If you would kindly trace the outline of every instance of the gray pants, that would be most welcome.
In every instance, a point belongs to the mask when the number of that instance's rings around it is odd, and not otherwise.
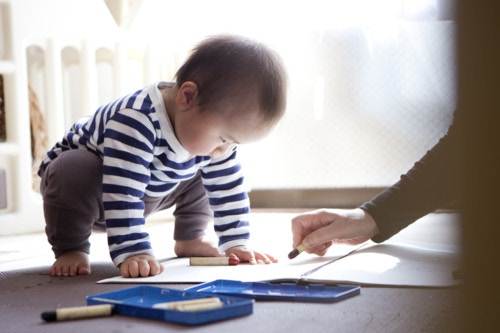
[[[94,226],[104,226],[104,213],[102,199],[102,160],[94,154],[85,150],[70,150],[64,152],[49,164],[43,172],[40,188],[43,199],[43,206],[46,225],[45,231],[49,242],[57,258],[68,251],[78,250],[89,253],[90,247],[89,238]],[[172,193],[165,197],[156,198],[144,196],[142,199],[145,204],[145,216],[155,212],[169,208],[175,205],[174,213],[175,221],[174,240],[191,240],[204,235],[207,225],[213,218],[204,186],[203,186],[199,172],[194,178],[180,183]]]

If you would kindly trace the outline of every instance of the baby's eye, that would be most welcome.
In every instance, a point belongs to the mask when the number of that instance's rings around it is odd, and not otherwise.
[[[222,137],[219,137],[222,143],[226,143],[228,141]]]

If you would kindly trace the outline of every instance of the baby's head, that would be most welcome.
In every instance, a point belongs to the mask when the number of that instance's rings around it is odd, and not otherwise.
[[[192,82],[197,85],[198,91],[195,103],[202,110],[217,111],[222,116],[230,119],[239,118],[246,118],[245,112],[256,109],[260,113],[258,117],[263,124],[271,127],[277,123],[284,113],[286,106],[286,73],[280,57],[272,50],[260,43],[244,37],[229,35],[221,35],[209,38],[203,41],[194,48],[193,52],[181,68],[176,72],[176,81],[177,87],[181,87],[184,82]]]

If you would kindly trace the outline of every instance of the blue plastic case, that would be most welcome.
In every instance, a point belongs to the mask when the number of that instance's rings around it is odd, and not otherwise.
[[[214,293],[220,295],[227,295],[244,297],[261,300],[281,300],[311,302],[320,302],[331,303],[360,294],[360,287],[349,285],[334,285],[314,284],[304,285],[288,283],[246,282],[230,280],[216,280],[198,285],[186,289],[186,291],[193,291],[205,293]]]
[[[198,325],[232,318],[252,314],[254,300],[239,297],[223,296],[217,296],[224,305],[220,308],[193,312],[154,308],[153,306],[158,303],[191,300],[210,297],[214,297],[214,295],[152,286],[138,286],[110,292],[92,295],[86,297],[87,305],[106,304],[114,304],[114,314],[142,317],[182,324],[191,325]]]

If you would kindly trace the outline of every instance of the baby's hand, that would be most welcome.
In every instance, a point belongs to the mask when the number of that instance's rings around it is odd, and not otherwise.
[[[136,255],[128,258],[123,261],[120,266],[120,272],[122,277],[127,278],[145,277],[159,275],[163,270],[163,266],[153,257],[149,255]]]
[[[278,260],[272,256],[267,254],[251,250],[244,246],[237,246],[229,249],[225,252],[227,256],[237,257],[241,262],[248,262],[252,264],[263,263],[267,264],[274,263],[278,262]]]

